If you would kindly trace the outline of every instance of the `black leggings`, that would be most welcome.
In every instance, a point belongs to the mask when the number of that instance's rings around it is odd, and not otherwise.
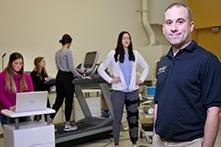
[[[73,79],[73,74],[70,72],[64,72],[59,70],[56,77],[56,99],[54,104],[52,108],[53,109],[56,111],[55,113],[51,115],[52,120],[62,105],[65,97],[65,117],[66,121],[70,121],[71,114],[73,106],[73,102],[74,86],[72,83]]]

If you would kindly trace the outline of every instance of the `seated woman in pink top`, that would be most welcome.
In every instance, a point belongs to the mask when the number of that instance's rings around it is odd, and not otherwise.
[[[4,70],[4,71],[0,73],[0,111],[3,109],[9,109],[13,111],[15,110],[16,94],[18,92],[24,92],[33,91],[33,86],[31,78],[29,74],[24,73],[24,63],[23,56],[19,53],[15,52],[10,55],[8,65]],[[6,116],[0,113],[0,120],[2,124],[2,125],[6,123]],[[27,121],[28,118],[26,117],[24,118],[19,119],[19,121]],[[11,120],[9,121],[13,123],[13,120]]]

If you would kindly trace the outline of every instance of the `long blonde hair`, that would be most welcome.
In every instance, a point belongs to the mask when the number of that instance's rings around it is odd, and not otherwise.
[[[16,87],[15,81],[14,78],[14,71],[12,66],[13,62],[14,61],[18,59],[22,59],[22,62],[24,62],[23,56],[19,53],[17,52],[15,52],[11,54],[9,58],[8,66],[6,67],[4,71],[6,75],[5,84],[6,82],[6,89],[10,91],[11,92],[15,93],[19,90]],[[20,92],[28,91],[27,90],[28,88],[25,80],[23,75],[24,71],[23,65],[21,69],[18,73],[20,77],[19,81],[20,85]]]

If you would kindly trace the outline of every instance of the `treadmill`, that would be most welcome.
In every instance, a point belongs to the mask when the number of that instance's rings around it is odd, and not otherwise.
[[[112,104],[110,98],[110,90],[108,85],[100,76],[96,75],[97,76],[92,76],[92,79],[78,79],[78,78],[73,80],[73,84],[75,85],[75,93],[78,101],[80,105],[82,111],[84,115],[84,118],[75,122],[75,123],[78,127],[78,130],[74,131],[67,132],[63,131],[64,125],[65,124],[56,125],[57,130],[58,130],[55,134],[55,140],[56,144],[59,144],[65,142],[79,140],[84,138],[103,134],[108,133],[109,135],[112,131],[112,127],[113,109]],[[85,98],[83,94],[82,89],[93,89],[91,88],[96,88],[96,89],[100,88],[103,95],[107,103],[110,112],[112,117],[110,118],[96,117],[92,116],[92,115],[89,108]]]

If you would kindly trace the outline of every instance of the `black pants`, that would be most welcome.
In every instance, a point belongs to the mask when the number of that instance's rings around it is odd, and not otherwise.
[[[72,83],[73,78],[73,74],[70,72],[64,72],[59,70],[56,77],[56,99],[54,104],[52,108],[53,109],[57,112],[51,115],[52,120],[62,105],[65,97],[65,117],[66,121],[70,121],[71,114],[73,106],[73,102],[74,86]]]

